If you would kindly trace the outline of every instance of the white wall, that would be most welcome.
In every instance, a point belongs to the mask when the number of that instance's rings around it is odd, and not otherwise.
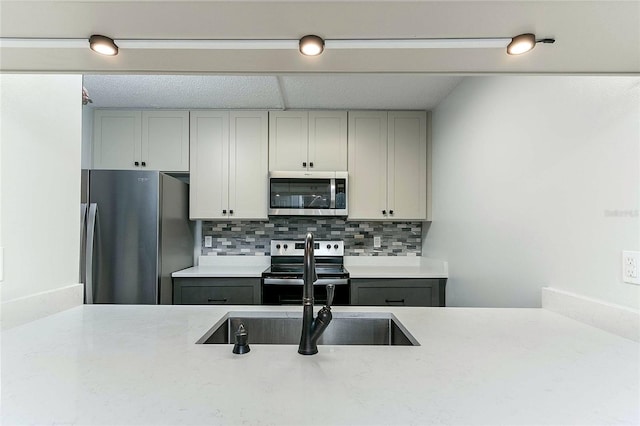
[[[82,303],[82,287],[79,283],[79,219],[81,144],[81,75],[12,75],[2,74],[0,78],[0,136],[2,144],[1,173],[1,218],[2,242],[5,250],[4,281],[0,286],[0,297],[2,301],[2,327],[5,328]]]
[[[453,306],[540,307],[541,287],[549,286],[636,309],[640,307],[640,287],[621,282],[621,250],[640,250],[640,77],[468,77],[433,112],[433,221],[423,242],[423,255],[448,260],[451,275],[447,287],[447,305]]]

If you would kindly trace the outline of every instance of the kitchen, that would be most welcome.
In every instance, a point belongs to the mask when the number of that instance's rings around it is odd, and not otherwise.
[[[368,412],[382,423],[394,421],[381,413],[384,401],[407,409],[401,423],[472,423],[472,418],[455,411],[446,398],[475,414],[478,422],[520,422],[543,423],[616,423],[616,413],[637,423],[632,397],[637,396],[637,367],[628,360],[638,353],[635,343],[544,311],[539,321],[526,316],[539,314],[541,287],[549,286],[637,310],[638,287],[621,282],[620,250],[638,250],[637,171],[637,81],[630,77],[586,77],[582,80],[565,77],[490,77],[467,77],[433,112],[433,218],[421,247],[422,256],[448,260],[451,273],[447,286],[447,306],[519,308],[508,321],[491,320],[492,310],[461,308],[443,312],[430,310],[427,318],[408,307],[399,318],[422,344],[421,362],[438,361],[442,377],[430,369],[411,372],[424,380],[399,380],[408,371],[368,371],[365,365],[397,365],[390,350],[373,356],[364,349],[337,347],[319,352],[317,364],[335,383],[325,401],[337,410],[326,415],[329,423],[358,423],[341,409],[340,400],[356,415]],[[5,251],[5,280],[2,284],[3,302],[17,300],[30,310],[64,309],[66,299],[60,300],[51,292],[77,280],[77,247],[78,233],[64,217],[77,215],[78,190],[60,193],[56,187],[39,189],[27,173],[30,167],[55,173],[57,186],[79,187],[78,176],[60,172],[67,169],[79,170],[81,113],[75,93],[81,88],[77,79],[61,76],[24,77],[24,86],[12,100],[37,117],[42,138],[61,137],[55,144],[24,146],[24,158],[5,146],[3,133],[2,172],[2,228]],[[274,423],[304,423],[302,406],[280,416],[267,406],[250,407],[264,396],[265,386],[249,389],[244,399],[234,391],[216,393],[216,404],[227,417],[234,407],[248,407],[244,415]],[[254,346],[245,368],[259,379],[283,380],[281,372],[292,369],[301,373],[307,369],[293,347],[283,352],[275,348]],[[96,336],[110,336],[100,348],[117,359],[117,355],[139,357],[115,344],[121,340],[146,338],[114,334],[127,317],[149,331],[166,328],[157,321],[164,315],[143,309],[124,314],[110,325],[90,322]],[[152,392],[138,381],[122,395],[140,396],[138,410],[124,410],[121,418],[111,417],[110,423],[161,423],[163,413],[178,422],[180,418],[161,410],[151,415],[144,407],[167,404],[176,392]],[[61,411],[74,412],[74,404],[100,399],[116,403],[119,398],[110,392],[84,393],[88,372],[79,371],[69,361],[60,366],[68,382],[57,383],[72,396],[50,399]],[[187,335],[178,336],[176,323],[169,346],[183,346],[191,367],[208,357],[199,349],[178,345],[195,342],[224,312],[217,309],[185,311],[175,308],[191,318]],[[180,353],[163,346],[162,340],[145,340],[161,346],[175,370],[159,388],[152,379],[152,366],[134,362],[150,388],[162,389],[170,383],[187,390],[178,376],[189,366],[180,364]],[[273,394],[292,399],[323,378],[315,368],[308,379],[296,374]],[[27,219],[44,226],[28,227],[22,253],[31,253],[17,260],[8,251],[13,225]],[[209,357],[219,375],[225,368],[238,375],[238,361],[225,351]],[[8,366],[17,361],[5,347],[12,334],[3,332],[3,399],[7,394]],[[591,72],[637,71],[637,61],[628,66],[590,63]],[[536,61],[561,45],[535,47],[536,59],[525,58],[529,72],[536,72]],[[546,418],[524,403],[527,389],[550,411]],[[570,393],[584,417],[550,401],[554,396],[565,402]],[[512,398],[514,411],[508,418],[491,397]],[[190,411],[206,406],[205,395],[191,394]],[[3,412],[18,407],[28,400],[3,400]],[[24,297],[46,292],[48,303],[31,303]],[[407,364],[409,348],[388,348]],[[348,373],[347,354],[365,364]],[[539,333],[554,336],[564,342],[554,345],[540,340]],[[526,335],[524,325],[541,322],[546,326]],[[20,163],[18,159],[28,159],[36,146],[44,158]],[[64,111],[69,128],[61,128],[55,114]],[[36,334],[39,345],[54,345],[53,338]],[[70,311],[60,314],[70,321],[80,321],[80,314]],[[509,384],[519,383],[523,394],[509,395]],[[54,396],[50,387],[42,386],[39,400]],[[61,222],[76,234],[71,238],[58,231]],[[444,355],[476,353],[474,361]],[[473,402],[483,403],[485,417],[471,409]],[[552,391],[543,399],[544,380],[552,380]],[[576,353],[589,353],[599,372]],[[38,196],[38,202],[18,196],[28,190]],[[17,119],[3,106],[3,123]],[[481,352],[487,345],[504,348],[498,353]],[[561,365],[572,371],[554,381]],[[618,402],[606,395],[625,388]],[[547,374],[535,368],[546,363],[554,364]],[[273,364],[273,373],[261,372],[259,365]],[[374,377],[389,387],[383,388],[363,378]],[[85,70],[100,60],[88,55]],[[439,327],[420,330],[425,319]],[[566,383],[573,380],[576,387],[591,390],[578,393]],[[237,423],[241,417],[228,417],[217,422]],[[69,327],[60,319],[46,327]],[[109,314],[98,308],[86,318]],[[11,92],[3,87],[3,102],[9,102]],[[215,422],[215,409],[201,411],[212,416],[208,422]],[[508,121],[522,113],[532,119]],[[363,393],[369,387],[378,390],[378,396]],[[89,421],[81,413],[77,423],[97,423]],[[3,315],[11,313],[9,304],[3,303]],[[425,341],[437,341],[440,346],[425,346]],[[19,204],[25,209],[10,209],[4,206]],[[590,417],[596,411],[612,417]],[[596,351],[585,343],[598,342]],[[571,368],[559,361],[571,359]],[[65,97],[63,87],[75,94]],[[495,370],[488,359],[495,356]],[[458,312],[459,319],[445,318]],[[580,365],[590,372],[579,373]],[[49,165],[46,158],[59,160]],[[49,213],[43,218],[42,205]],[[311,408],[320,416],[320,407]],[[33,268],[34,258],[41,267]]]

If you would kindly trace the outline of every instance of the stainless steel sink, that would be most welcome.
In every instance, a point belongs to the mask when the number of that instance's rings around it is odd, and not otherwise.
[[[286,312],[229,312],[195,343],[202,344],[225,344],[234,343],[235,333],[242,322],[249,335],[248,344],[270,344],[299,345],[302,323],[302,313]],[[317,343],[323,345],[392,345],[419,346],[418,341],[413,337],[392,313],[346,313],[334,312],[332,321]]]

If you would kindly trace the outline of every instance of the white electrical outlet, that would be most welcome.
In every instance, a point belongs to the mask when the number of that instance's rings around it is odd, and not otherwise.
[[[212,237],[213,236],[205,236],[204,239],[204,244],[205,248],[211,248],[213,244]]]
[[[623,251],[622,260],[622,269],[623,281],[627,283],[636,284],[640,285],[640,273],[639,269],[640,265],[640,252],[634,251]]]
[[[374,236],[374,248],[380,248],[381,246],[381,237],[379,236]]]

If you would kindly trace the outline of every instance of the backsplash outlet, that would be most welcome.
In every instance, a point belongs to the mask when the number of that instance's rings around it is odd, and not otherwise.
[[[422,245],[422,222],[354,222],[330,218],[323,219],[299,217],[274,218],[267,222],[253,221],[213,222],[205,221],[202,226],[202,255],[239,255],[256,256],[269,255],[270,241],[274,239],[303,239],[307,232],[312,232],[316,240],[345,240],[345,256],[420,256]],[[381,236],[381,248],[374,248],[374,236]],[[207,236],[212,238],[212,247],[204,247],[204,240]]]

